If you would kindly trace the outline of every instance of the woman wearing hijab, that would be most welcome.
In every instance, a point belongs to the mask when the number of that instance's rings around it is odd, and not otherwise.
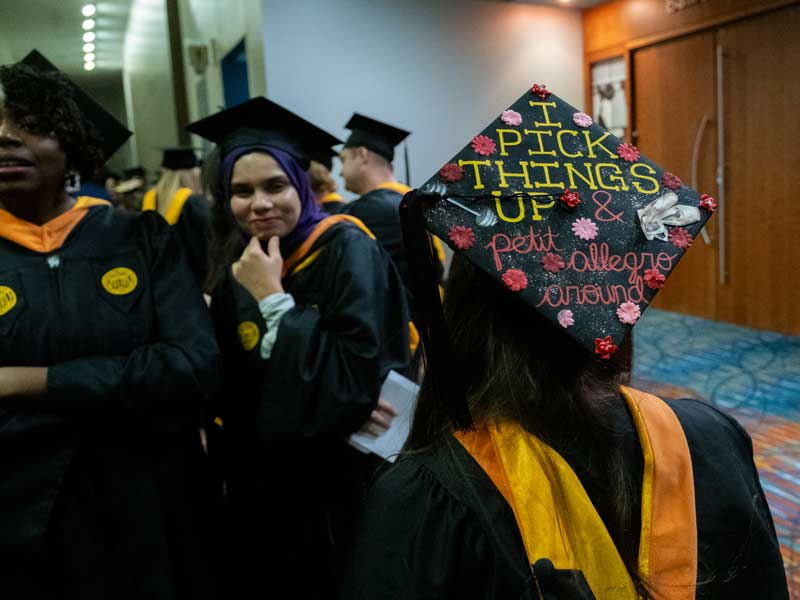
[[[21,63],[0,67],[0,449],[0,586],[4,597],[90,600],[214,598],[212,564],[205,532],[210,522],[211,491],[204,480],[205,459],[196,429],[201,421],[203,396],[215,391],[218,353],[211,322],[176,239],[158,214],[134,215],[118,212],[105,201],[74,195],[81,178],[87,178],[131,135],[35,51]]]
[[[427,365],[408,440],[398,461],[377,479],[370,491],[341,598],[379,600],[443,598],[475,599],[598,600],[788,599],[786,579],[771,515],[755,468],[750,437],[734,419],[709,404],[698,400],[666,400],[630,387],[631,331],[715,208],[714,199],[676,183],[658,167],[541,86],[535,85],[459,152],[423,189],[404,196],[400,214],[411,267],[415,307]],[[528,151],[554,156],[558,163],[577,157],[599,176],[568,190],[570,175],[553,167],[546,181],[557,193],[533,198],[522,184],[506,186],[503,168],[533,165]],[[459,166],[509,132],[509,122],[540,128],[548,133],[506,148],[509,156],[478,171]],[[455,252],[442,303],[435,285],[435,261],[427,231],[447,241]],[[551,130],[556,126],[576,143],[565,145]],[[612,184],[600,178],[601,168],[620,175]]]
[[[353,521],[373,462],[347,445],[347,438],[370,420],[375,424],[384,420],[376,411],[381,386],[390,369],[403,369],[408,361],[408,314],[401,281],[387,254],[358,220],[342,216],[326,216],[321,212],[309,183],[307,157],[315,148],[337,144],[336,139],[273,102],[257,98],[191,125],[189,130],[220,145],[210,164],[216,234],[212,246],[212,312],[223,357],[225,380],[216,408],[221,428],[211,432],[210,453],[221,461],[226,485],[229,519],[226,523],[230,571],[225,586],[231,598],[263,587],[293,589],[298,598],[328,598],[335,593],[342,564],[349,546]]]

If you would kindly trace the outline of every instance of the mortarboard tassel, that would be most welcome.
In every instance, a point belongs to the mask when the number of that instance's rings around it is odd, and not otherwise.
[[[467,404],[465,387],[454,363],[449,334],[444,318],[442,303],[437,283],[437,261],[431,241],[424,224],[423,209],[441,200],[441,195],[412,191],[405,195],[400,207],[400,215],[409,266],[414,304],[414,321],[419,332],[426,363],[426,377],[430,378],[436,398],[442,403],[454,427],[461,430],[473,429],[474,425]]]

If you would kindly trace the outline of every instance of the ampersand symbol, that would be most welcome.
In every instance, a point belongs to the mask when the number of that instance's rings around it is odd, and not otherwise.
[[[618,221],[622,223],[624,222],[621,217],[625,212],[614,213],[608,208],[612,200],[612,196],[608,191],[602,190],[598,190],[592,195],[592,199],[598,207],[595,212],[595,219],[602,222],[609,222]]]

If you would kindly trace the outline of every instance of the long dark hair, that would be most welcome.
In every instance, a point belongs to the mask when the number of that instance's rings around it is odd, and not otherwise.
[[[226,195],[222,185],[222,179],[220,175],[222,164],[222,156],[219,147],[215,147],[204,160],[202,172],[202,183],[205,195],[212,201],[211,212],[211,232],[209,248],[209,268],[204,287],[207,292],[212,291],[223,277],[225,270],[242,247],[242,237],[231,212],[228,208]]]
[[[611,497],[607,499],[604,522],[640,594],[649,597],[638,573],[638,535],[632,535],[639,521],[634,509],[635,488],[614,435],[608,409],[620,401],[619,386],[629,381],[632,347],[630,336],[609,362],[601,362],[548,321],[534,312],[492,279],[457,254],[453,260],[444,295],[444,322],[450,338],[448,362],[456,366],[462,381],[470,416],[476,424],[492,421],[515,421],[556,450],[578,447],[591,454],[593,464],[604,474]],[[409,437],[404,448],[405,453],[427,452],[439,446],[455,427],[451,414],[436,393],[432,374],[429,370],[424,377]]]

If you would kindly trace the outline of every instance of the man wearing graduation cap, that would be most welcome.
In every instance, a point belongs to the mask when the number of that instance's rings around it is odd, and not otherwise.
[[[158,211],[170,225],[175,227],[186,251],[198,284],[203,287],[207,273],[207,262],[210,213],[208,204],[201,192],[200,171],[199,162],[193,148],[189,147],[164,148],[161,165],[162,171],[156,186],[147,191],[142,202],[142,211]]]
[[[35,50],[20,63],[0,67],[0,419],[0,558],[0,589],[6,598],[78,598],[82,600],[215,598],[215,587],[207,533],[215,521],[205,480],[205,461],[197,430],[201,398],[215,390],[218,371],[216,343],[204,303],[171,230],[158,215],[120,212],[105,201],[77,195],[80,179],[88,179],[132,134]]]
[[[355,112],[345,127],[352,131],[340,153],[342,175],[347,189],[361,196],[345,206],[344,213],[358,218],[366,224],[391,256],[409,290],[409,268],[403,244],[398,209],[403,195],[412,189],[406,185],[398,182],[394,176],[393,165],[395,147],[408,137],[409,132]],[[443,249],[439,256],[443,272],[444,256]]]
[[[404,456],[373,484],[342,598],[380,600],[398,598],[564,598],[610,600],[788,598],[786,579],[773,521],[756,471],[750,437],[734,419],[704,401],[667,401],[629,387],[633,328],[718,205],[709,195],[697,193],[541,85],[535,85],[502,111],[417,192],[406,195],[400,210],[414,289],[415,316],[423,341],[426,370]],[[446,239],[455,254],[442,304],[436,285],[429,232]]]

